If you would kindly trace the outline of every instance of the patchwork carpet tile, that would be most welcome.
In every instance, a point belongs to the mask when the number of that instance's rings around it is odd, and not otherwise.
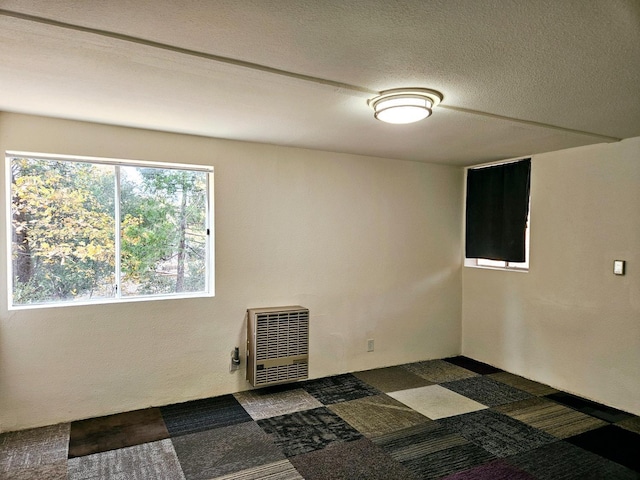
[[[402,367],[415,374],[433,383],[439,383],[453,381],[478,376],[476,373],[443,360],[431,360],[402,365]]]
[[[616,425],[627,430],[640,434],[640,417],[635,416],[619,422]]]
[[[383,392],[389,392],[414,388],[431,385],[432,383],[425,379],[408,371],[406,368],[396,366],[364,371],[355,373],[353,375]]]
[[[587,414],[604,420],[608,422],[613,423],[634,417],[629,413],[610,407],[567,393],[563,392],[558,392],[551,394],[545,396],[548,398]]]
[[[217,477],[211,480],[305,480],[288,460],[283,460],[268,464]]]
[[[323,404],[327,405],[379,394],[381,392],[375,388],[350,374],[345,374],[308,381],[301,384],[304,389]]]
[[[158,408],[150,408],[144,410],[140,410],[102,417],[73,422],[71,424],[69,448],[69,458],[107,451],[169,438],[169,434]]]
[[[504,404],[526,399],[531,398],[531,394],[517,389],[485,376],[482,376],[444,383],[442,386],[450,390],[490,407]]]
[[[435,479],[485,463],[496,458],[491,454],[478,446],[471,443],[460,435],[447,429],[438,422],[431,422],[373,439],[373,441],[414,474],[419,479]]]
[[[375,444],[379,446],[394,458],[402,463],[418,460],[423,456],[463,445],[471,443],[459,434],[448,429],[438,422],[430,422],[394,432],[372,439]]]
[[[533,427],[544,431],[558,438],[567,438],[608,424],[604,421],[582,413],[560,404],[551,401],[545,398],[535,397],[529,399],[500,406],[493,409],[507,415]]]
[[[327,408],[337,414],[362,434],[370,438],[431,421],[423,415],[387,395],[381,394],[332,405]]]
[[[289,458],[298,455],[325,448],[333,442],[346,442],[363,438],[361,434],[337,415],[324,406],[320,408],[298,412],[281,416],[269,418],[257,421],[258,425],[264,430]]]
[[[306,480],[418,480],[403,466],[392,458],[377,446],[367,439],[362,439],[346,443],[334,443],[322,450],[315,451],[292,458],[291,462]]]
[[[34,479],[45,478],[53,480],[65,480],[67,471],[66,460],[68,453],[69,431],[71,426],[67,423],[58,425],[0,434],[0,479]]]
[[[528,473],[508,463],[504,460],[500,459],[451,475],[444,478],[441,480],[536,480],[536,478]]]
[[[445,361],[482,375],[497,373],[503,371],[500,369],[492,366],[482,362],[480,362],[464,356],[457,356],[444,359]]]
[[[527,379],[523,377],[506,372],[498,372],[500,373],[489,374],[488,376],[493,379],[518,389],[529,393],[535,396],[542,396],[558,392],[557,390],[546,385]]]
[[[203,431],[209,429],[233,425],[253,420],[250,416],[231,394],[212,398],[192,401],[161,407],[160,410],[166,426],[171,436],[181,435]]]
[[[186,480],[209,480],[215,477],[240,471],[279,461],[286,460],[284,454],[280,451],[269,437],[254,421],[229,426],[172,438],[173,445],[185,476]]]
[[[567,442],[623,465],[640,473],[640,434],[629,431],[613,425],[607,425],[607,426],[586,432],[566,439]]]
[[[68,459],[68,480],[96,480],[100,479],[129,480],[141,480],[145,479],[164,480],[184,480],[185,478],[170,439],[143,444],[116,450],[112,450],[85,456]]]
[[[614,462],[563,441],[558,441],[527,452],[516,455],[507,459],[508,462],[530,473],[540,480],[638,480],[638,474],[632,470]]]
[[[266,389],[252,390],[239,393],[233,395],[254,420],[258,420],[275,416],[321,407],[322,405],[318,400],[301,388],[288,390],[273,391]]]
[[[486,406],[439,385],[429,386],[395,392],[391,392],[387,394],[430,419],[435,420],[447,417],[471,412],[487,408]]]
[[[537,448],[542,445],[556,441],[555,437],[493,410],[483,410],[458,416],[445,418],[438,421],[448,428],[459,433],[466,438],[498,457],[505,457]]]

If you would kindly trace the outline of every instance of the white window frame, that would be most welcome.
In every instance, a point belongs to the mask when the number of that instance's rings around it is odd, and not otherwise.
[[[215,249],[214,218],[214,167],[190,164],[117,159],[101,157],[66,155],[8,150],[5,154],[6,202],[6,234],[7,280],[8,310],[17,310],[68,307],[74,306],[163,300],[172,299],[215,297],[215,260],[214,255]],[[11,159],[15,157],[32,158],[42,160],[61,161],[89,163],[125,167],[144,167],[166,169],[173,169],[205,172],[207,176],[206,227],[208,235],[206,246],[206,261],[207,268],[204,291],[196,292],[184,292],[168,294],[155,294],[135,296],[122,296],[119,288],[113,298],[98,298],[90,300],[76,301],[67,301],[27,304],[13,304],[13,273],[12,250],[13,236],[11,207],[12,203],[11,172]],[[117,252],[119,251],[119,222],[120,195],[117,191],[116,214],[116,233],[115,237]],[[120,263],[117,259],[115,270],[116,275],[119,275]],[[114,174],[119,175],[117,167]]]

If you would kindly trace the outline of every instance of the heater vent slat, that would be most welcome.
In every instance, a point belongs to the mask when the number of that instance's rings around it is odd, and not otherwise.
[[[255,386],[260,386],[294,381],[308,378],[309,318],[309,310],[299,306],[290,307],[275,307],[255,309],[248,309],[247,314],[248,348],[247,379]]]

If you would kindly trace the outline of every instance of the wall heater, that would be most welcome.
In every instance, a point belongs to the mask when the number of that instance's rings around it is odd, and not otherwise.
[[[247,310],[247,363],[246,372],[247,380],[254,386],[264,386],[296,381],[308,378],[309,317],[309,310],[299,306],[256,308]]]

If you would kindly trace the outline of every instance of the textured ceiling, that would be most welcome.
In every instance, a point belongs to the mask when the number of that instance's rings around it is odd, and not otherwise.
[[[217,137],[436,163],[467,165],[640,135],[640,3],[636,0],[436,0],[369,0],[365,1],[323,0],[109,0],[0,0],[0,111],[20,112]],[[433,88],[443,93],[445,99],[431,118],[412,125],[389,125],[376,121],[365,101],[378,91],[402,86]]]

